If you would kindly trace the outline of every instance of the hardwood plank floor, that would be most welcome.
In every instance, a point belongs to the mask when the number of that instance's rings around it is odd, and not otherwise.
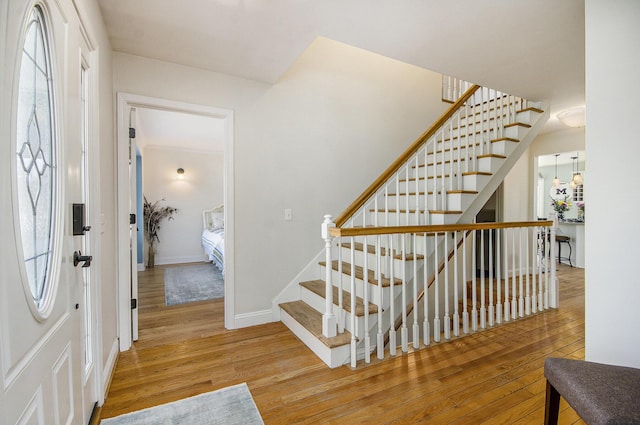
[[[347,367],[329,369],[280,322],[236,330],[223,329],[223,299],[168,307],[164,306],[163,265],[139,274],[140,339],[131,350],[120,354],[107,399],[98,417],[105,418],[244,382],[248,385],[266,424],[405,424],[422,423],[445,424],[542,424],[544,415],[545,381],[542,365],[546,357],[554,356],[584,359],[584,270],[558,265],[558,274],[561,284],[559,309],[510,323],[353,370]],[[584,424],[575,412],[562,400],[559,424]]]

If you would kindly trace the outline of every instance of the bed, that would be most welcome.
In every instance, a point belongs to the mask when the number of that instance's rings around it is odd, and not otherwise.
[[[203,221],[202,244],[206,255],[209,261],[212,261],[217,268],[224,273],[224,206],[223,205],[203,211]]]

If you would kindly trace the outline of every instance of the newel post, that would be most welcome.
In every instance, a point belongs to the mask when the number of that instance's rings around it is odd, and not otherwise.
[[[337,320],[333,310],[333,296],[332,273],[332,257],[331,252],[332,246],[332,238],[329,232],[330,227],[334,229],[335,225],[330,214],[324,215],[324,220],[321,227],[321,233],[325,243],[325,247],[326,275],[325,279],[326,283],[326,290],[325,294],[326,306],[322,321],[322,332],[325,337],[335,337],[337,334]]]

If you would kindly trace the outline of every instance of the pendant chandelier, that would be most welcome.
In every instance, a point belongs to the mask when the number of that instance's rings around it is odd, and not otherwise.
[[[579,153],[577,152],[575,157],[578,161],[576,161],[575,172],[573,175],[572,179],[572,183],[576,186],[582,185],[583,183],[583,178],[579,171],[578,167],[579,167]]]
[[[558,188],[560,185],[560,181],[558,177],[557,176],[557,166],[558,156],[561,154],[555,154],[555,177],[553,180],[552,185],[554,188]]]

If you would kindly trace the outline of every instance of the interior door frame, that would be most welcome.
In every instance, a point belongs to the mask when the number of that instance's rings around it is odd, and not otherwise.
[[[117,215],[116,219],[117,233],[117,303],[118,331],[120,350],[125,351],[131,347],[132,342],[131,319],[129,237],[129,198],[130,194],[128,154],[129,132],[129,118],[128,109],[133,108],[142,108],[184,113],[222,119],[225,123],[224,150],[224,194],[225,216],[225,278],[224,317],[225,329],[235,329],[234,262],[234,192],[233,145],[234,137],[233,110],[144,96],[118,91],[116,100],[117,104],[117,153]]]

